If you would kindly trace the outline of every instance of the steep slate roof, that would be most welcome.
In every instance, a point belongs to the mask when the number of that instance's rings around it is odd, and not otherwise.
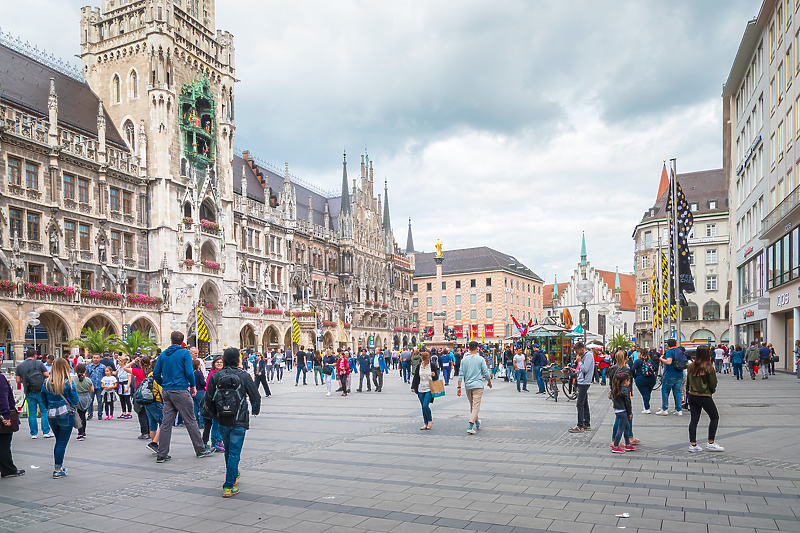
[[[728,212],[728,199],[727,180],[723,169],[715,169],[682,174],[678,174],[678,181],[688,202],[698,204],[698,210],[693,212],[694,216],[713,213],[717,214]],[[669,193],[669,187],[657,200],[654,206],[655,212],[652,217],[650,208],[645,213],[641,222],[667,217],[666,204]],[[713,210],[709,209],[709,200],[717,200],[717,208]],[[613,287],[613,280],[609,286]]]
[[[512,256],[487,247],[478,247],[458,250],[448,250],[444,252],[444,261],[442,265],[443,274],[451,274],[475,272],[501,270],[521,276],[536,281],[544,281],[537,274],[526,268],[525,270],[509,267],[510,264],[514,264],[518,267],[525,267],[522,263]],[[415,277],[433,276],[436,272],[436,267],[434,259],[435,253],[416,253],[416,260]]]
[[[59,72],[0,43],[0,100],[25,110],[31,114],[45,119],[49,117],[48,106],[50,78],[54,78],[56,91],[58,98],[58,121],[63,125],[92,137],[97,137],[97,115],[99,99],[86,83],[77,80]],[[108,113],[104,109],[106,121],[106,140],[119,148],[127,150],[127,145],[116,128]]]
[[[327,198],[315,192],[311,191],[299,184],[292,182],[291,186],[296,190],[296,217],[308,221],[308,196],[312,195],[313,217],[314,223],[320,226],[324,226],[325,202],[329,204],[330,222],[330,229],[338,232],[338,221],[341,197]],[[241,173],[243,164],[247,178],[247,194],[248,198],[264,203],[265,199],[264,187],[247,161],[238,155],[234,155],[233,164],[233,189],[235,193],[241,194]],[[256,165],[266,181],[267,186],[271,187],[274,194],[281,194],[284,178],[268,169]]]

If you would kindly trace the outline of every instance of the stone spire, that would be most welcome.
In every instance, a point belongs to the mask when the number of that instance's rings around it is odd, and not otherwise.
[[[618,267],[616,267],[616,274],[614,291],[615,295],[621,293],[621,288]]]
[[[383,209],[383,226],[384,230],[387,235],[391,232],[391,224],[389,211],[388,188],[388,183],[385,179],[384,197],[383,202],[384,202]]]
[[[106,144],[106,127],[105,114],[102,100],[100,100],[98,104],[98,114],[97,118],[98,136],[98,154],[102,156],[101,162],[105,164]]]
[[[559,297],[558,288],[557,275],[554,275],[554,286],[553,293],[552,297],[554,302]]]
[[[415,252],[412,233],[411,222],[411,218],[409,218],[408,227],[407,241],[406,248],[405,252],[406,254]]]
[[[343,173],[342,190],[340,212],[342,216],[348,215],[351,211],[349,190],[347,180],[347,172],[346,151],[343,155]]]
[[[585,237],[585,233],[582,234],[581,256],[580,266],[586,266],[587,264],[587,255]]]
[[[58,99],[55,87],[54,78],[50,78],[50,89],[48,101],[49,119],[50,124],[48,133],[50,146],[55,147],[59,145],[57,122],[58,120]]]

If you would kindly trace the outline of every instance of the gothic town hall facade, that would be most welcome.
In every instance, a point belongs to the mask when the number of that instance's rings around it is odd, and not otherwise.
[[[21,359],[23,349],[36,343],[39,353],[64,354],[83,328],[106,328],[106,332],[141,331],[163,346],[175,327],[204,353],[219,353],[227,346],[259,349],[290,348],[292,315],[301,325],[301,345],[398,347],[418,341],[410,306],[414,259],[398,247],[391,228],[387,187],[375,189],[372,160],[364,153],[355,179],[348,179],[346,154],[342,162],[341,190],[326,192],[291,175],[287,162],[282,168],[265,163],[249,152],[235,153],[235,55],[233,34],[215,28],[215,0],[103,0],[101,8],[82,8],[80,35],[81,72],[8,36],[0,34],[0,338],[4,359]],[[208,341],[197,338],[198,315],[208,331]],[[34,328],[28,324],[30,311],[38,312],[40,324]]]

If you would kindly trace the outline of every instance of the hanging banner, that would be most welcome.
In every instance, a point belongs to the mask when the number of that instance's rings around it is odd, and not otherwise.
[[[479,333],[479,326],[477,325],[472,325],[470,326],[471,330],[471,338],[474,340],[478,337]]]
[[[492,324],[488,324],[484,326],[485,336],[486,337],[491,337],[495,336],[493,331],[494,325]]]
[[[464,334],[463,333],[463,326],[459,325],[455,325],[457,326],[454,326],[454,334],[456,338],[463,338]]]

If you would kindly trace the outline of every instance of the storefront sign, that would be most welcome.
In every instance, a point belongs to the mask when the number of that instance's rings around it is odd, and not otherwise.
[[[472,325],[470,326],[471,330],[471,335],[474,341],[477,338],[479,334],[479,326],[477,325]]]
[[[745,251],[744,253],[744,257],[747,257],[753,250],[753,246],[749,246]]]
[[[761,141],[762,137],[759,135],[745,154],[741,164],[737,168],[736,175],[739,175],[743,170],[747,163],[754,153],[756,148]]]
[[[753,316],[755,314],[753,310],[747,310],[743,312],[743,317],[746,318]]]
[[[777,307],[781,307],[785,306],[789,304],[789,292],[778,295],[776,298],[776,303]]]
[[[457,326],[454,326],[454,334],[456,338],[463,338],[463,326],[459,325],[455,325]]]
[[[493,328],[493,324],[488,324],[484,326],[485,337],[493,337],[494,335]]]

